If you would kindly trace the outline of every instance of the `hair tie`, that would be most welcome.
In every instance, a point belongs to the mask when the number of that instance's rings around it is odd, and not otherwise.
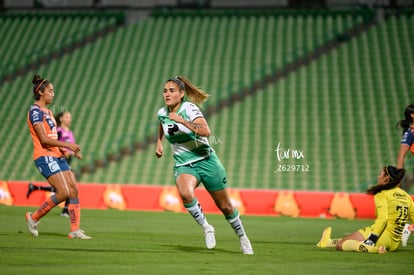
[[[392,179],[390,180],[394,180],[394,179],[390,174],[388,170],[388,167],[390,166],[386,166],[385,168],[387,175]]]
[[[44,79],[39,83],[41,84],[37,85],[37,87],[35,89],[35,93],[37,93],[41,86],[42,85],[48,80]]]

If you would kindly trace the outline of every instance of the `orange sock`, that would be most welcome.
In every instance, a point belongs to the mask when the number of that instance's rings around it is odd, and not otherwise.
[[[56,199],[55,195],[53,195],[47,199],[36,211],[32,213],[32,219],[36,222],[42,218],[44,216],[53,208],[59,203]]]
[[[68,207],[70,219],[71,228],[71,232],[78,230],[79,230],[80,226],[80,206],[79,201],[76,197],[76,199],[70,199],[70,201]]]

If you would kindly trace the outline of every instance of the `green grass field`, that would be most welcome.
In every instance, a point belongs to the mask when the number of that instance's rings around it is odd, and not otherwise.
[[[39,229],[39,237],[35,238],[28,233],[24,216],[25,212],[35,210],[30,207],[14,207],[0,206],[0,274],[413,274],[414,260],[414,242],[411,238],[407,247],[401,248],[398,252],[382,255],[351,252],[338,252],[332,249],[319,249],[315,245],[319,240],[323,228],[329,225],[333,226],[333,237],[338,237],[370,224],[371,220],[314,219],[244,216],[243,221],[255,251],[255,255],[242,255],[239,249],[239,243],[231,228],[221,215],[207,215],[209,222],[216,227],[217,247],[213,250],[209,250],[204,247],[204,238],[201,229],[187,213],[125,211],[111,210],[82,210],[82,227],[88,235],[94,236],[92,240],[71,240],[66,237],[69,229],[69,220],[59,216],[60,209],[55,209],[42,219]]]

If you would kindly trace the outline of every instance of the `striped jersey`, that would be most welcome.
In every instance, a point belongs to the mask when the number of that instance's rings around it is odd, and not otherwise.
[[[182,124],[173,121],[169,119],[169,112],[168,107],[162,107],[158,112],[157,116],[162,126],[165,137],[170,143],[172,148],[174,161],[175,161],[175,166],[181,166],[193,163],[200,160],[207,158],[213,150],[208,141],[207,137],[203,137],[196,134]],[[177,114],[186,120],[192,122],[197,118],[204,117],[201,111],[195,104],[188,102],[182,102],[177,112]]]
[[[384,231],[388,231],[391,235],[394,241],[399,242],[401,239],[402,232],[405,224],[410,220],[414,220],[414,205],[413,200],[410,195],[400,188],[396,187],[391,189],[381,191],[374,196],[377,217],[374,223],[371,227],[372,232],[380,236]]]

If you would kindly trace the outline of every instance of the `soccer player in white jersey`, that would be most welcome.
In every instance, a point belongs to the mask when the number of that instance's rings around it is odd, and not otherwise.
[[[159,127],[155,154],[159,159],[163,154],[163,146],[162,142],[164,137],[170,142],[175,163],[174,168],[175,183],[185,207],[195,220],[203,229],[207,248],[212,249],[216,246],[215,233],[214,227],[209,224],[195,195],[194,190],[202,183],[239,238],[242,254],[254,254],[251,244],[247,236],[238,211],[232,204],[226,187],[227,183],[226,171],[206,138],[211,134],[209,126],[198,106],[208,98],[208,94],[195,86],[187,79],[181,76],[168,79],[165,83],[163,95],[165,106],[158,111]]]

